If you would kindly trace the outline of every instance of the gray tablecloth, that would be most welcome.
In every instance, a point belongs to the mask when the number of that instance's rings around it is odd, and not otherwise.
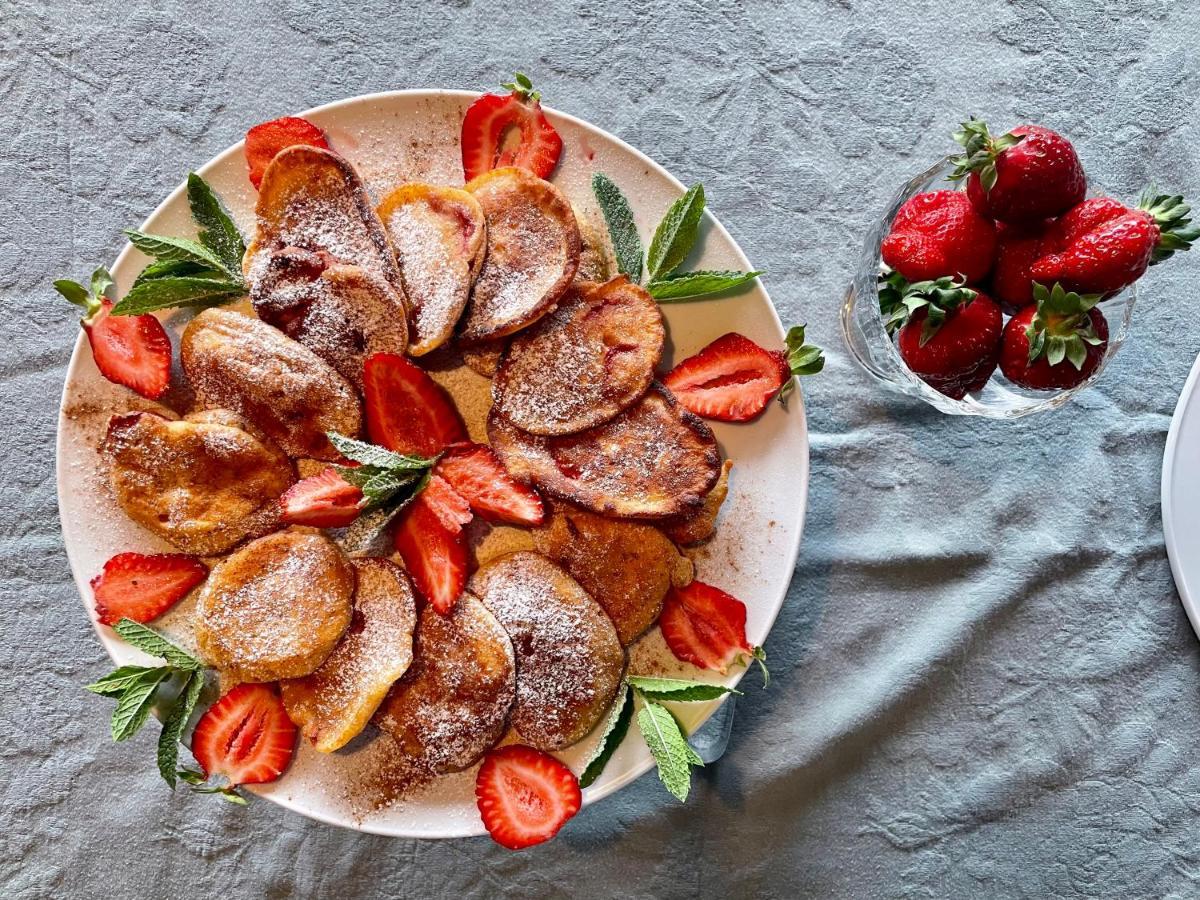
[[[1129,343],[1097,386],[1063,412],[1010,425],[946,418],[915,402],[885,395],[851,364],[840,344],[835,315],[865,228],[902,179],[948,148],[947,135],[966,112],[1004,124],[1040,120],[1074,137],[1090,173],[1125,198],[1151,177],[1200,199],[1197,111],[1199,5],[1179,2],[841,2],[430,3],[360,0],[311,9],[299,0],[213,4],[108,0],[79,5],[0,0],[0,391],[4,420],[0,701],[0,895],[7,897],[568,896],[704,897],[1197,896],[1200,873],[1200,677],[1196,641],[1179,605],[1164,552],[1158,499],[1160,460],[1171,408],[1200,342],[1195,288],[1200,258],[1182,256],[1148,276]],[[107,742],[108,705],[80,689],[109,665],[81,612],[61,543],[52,466],[57,404],[76,320],[48,283],[115,257],[122,228],[138,223],[180,178],[264,118],[363,92],[414,86],[490,87],[517,69],[532,73],[549,102],[626,138],[686,181],[703,180],[712,207],[761,269],[785,320],[810,322],[811,336],[830,350],[827,372],[805,385],[812,436],[811,508],[795,581],[768,645],[775,681],[740,702],[729,755],[700,775],[687,805],[675,804],[652,775],[580,814],[553,844],[515,855],[481,839],[422,843],[371,837],[320,825],[261,801],[244,810],[163,787],[150,763],[154,728],[121,747]]]

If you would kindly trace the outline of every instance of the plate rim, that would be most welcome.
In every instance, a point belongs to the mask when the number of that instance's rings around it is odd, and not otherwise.
[[[1174,470],[1176,465],[1179,442],[1185,416],[1200,384],[1200,356],[1196,356],[1174,410],[1165,443],[1161,475],[1160,502],[1165,546],[1175,587],[1194,632],[1200,637],[1200,596],[1193,596],[1188,590],[1179,547],[1179,536],[1175,529],[1173,493],[1175,482]]]
[[[111,660],[116,664],[115,652],[128,653],[131,647],[105,632],[90,614],[86,598],[91,585],[77,564],[63,524],[64,464],[64,428],[68,389],[77,374],[86,340],[81,328],[69,359],[60,395],[55,440],[56,499],[64,550],[82,605],[95,634]],[[797,377],[788,415],[798,415],[803,439],[802,477],[798,492],[798,525],[793,543],[786,550],[786,562],[791,572],[783,591],[770,609],[762,643],[770,636],[796,574],[795,569],[806,524],[811,466],[811,445],[803,387]],[[438,834],[428,833],[414,834],[374,824],[370,818],[357,822],[339,820],[324,812],[299,808],[291,795],[246,785],[251,792],[307,819],[361,833],[418,840],[446,840],[486,835],[481,823],[475,828]],[[407,88],[362,94],[322,104],[290,115],[305,117],[337,111],[345,107],[403,97],[449,97],[466,100],[480,97],[484,92],[459,89]],[[611,142],[683,192],[687,187],[662,165],[621,138],[577,116],[543,104],[546,113]],[[584,789],[583,806],[587,807],[620,790],[653,769],[653,759],[641,761],[607,783]],[[748,256],[717,216],[708,210],[704,211],[711,227],[724,239],[747,271],[753,268]],[[243,150],[244,138],[222,150],[193,170],[202,176]],[[166,195],[141,223],[142,228],[186,193],[186,179]],[[781,342],[787,332],[765,285],[758,281]],[[723,697],[709,705],[692,729],[693,733],[704,725],[728,698]],[[746,666],[718,682],[735,688],[750,667]],[[115,271],[134,250],[128,240],[110,267]]]

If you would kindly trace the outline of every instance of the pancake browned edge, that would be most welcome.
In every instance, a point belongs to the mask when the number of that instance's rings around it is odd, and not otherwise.
[[[551,494],[603,515],[624,518],[660,519],[694,512],[702,507],[704,498],[716,483],[721,469],[720,452],[713,432],[702,420],[679,405],[667,389],[655,382],[640,401],[608,422],[578,434],[560,437],[541,437],[519,430],[493,409],[488,420],[488,439],[513,477],[533,483]]]

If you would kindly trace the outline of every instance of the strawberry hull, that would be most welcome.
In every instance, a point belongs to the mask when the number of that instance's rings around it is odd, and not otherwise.
[[[1088,313],[1091,325],[1101,343],[1087,347],[1086,356],[1081,368],[1077,368],[1066,358],[1053,366],[1044,355],[1030,363],[1028,330],[1037,311],[1031,305],[1009,320],[1005,328],[1000,356],[1000,368],[1005,377],[1014,383],[1031,390],[1063,390],[1073,388],[1087,380],[1096,370],[1104,358],[1107,349],[1109,333],[1107,321],[1099,310],[1093,309]]]

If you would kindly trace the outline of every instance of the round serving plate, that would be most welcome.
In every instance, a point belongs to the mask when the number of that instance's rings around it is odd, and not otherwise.
[[[748,607],[747,634],[752,644],[763,644],[787,593],[800,543],[809,477],[809,448],[802,397],[797,390],[785,408],[775,402],[757,422],[741,425],[712,423],[725,455],[734,461],[730,493],[715,538],[694,555],[698,577],[739,597]],[[105,380],[98,373],[82,334],[72,354],[62,399],[57,444],[58,499],[67,555],[86,610],[95,625],[89,583],[110,556],[122,551],[163,552],[172,549],[126,518],[114,501],[97,449],[111,413],[156,406]],[[300,113],[325,131],[332,147],[355,164],[375,200],[399,183],[415,180],[454,185],[463,183],[458,139],[463,111],[479,94],[464,91],[408,90],[355,97]],[[384,809],[363,812],[352,794],[370,755],[371,742],[362,737],[337,754],[319,754],[302,741],[291,768],[280,781],[252,789],[254,793],[316,820],[373,833],[420,838],[462,837],[484,833],[474,799],[474,769],[443,778]],[[650,158],[600,129],[577,118],[546,109],[565,146],[552,180],[575,205],[583,226],[604,227],[590,188],[592,174],[601,170],[614,180],[629,198],[644,242],[684,186]],[[663,369],[734,329],[765,346],[782,347],[784,330],[764,287],[756,282],[749,290],[725,298],[663,306],[669,334]],[[249,182],[240,141],[198,169],[223,199],[245,235],[253,233],[255,192]],[[610,794],[649,770],[654,763],[637,730],[633,728],[596,783],[584,791],[585,806]],[[709,214],[688,267],[711,269],[752,269],[751,263],[719,222]],[[705,676],[673,659],[656,628],[630,649],[631,672]],[[144,231],[181,236],[195,233],[182,183],[141,226]],[[189,647],[194,599],[186,599],[154,626]],[[128,245],[111,268],[120,297],[148,260]],[[99,638],[117,665],[147,661],[105,626],[94,625]],[[716,702],[677,704],[675,711],[690,734],[718,707]],[[558,755],[576,772],[581,771],[597,740],[596,734]],[[170,311],[161,316],[175,344],[191,312]],[[736,667],[722,682],[735,685],[745,671]],[[131,755],[130,766],[151,764]]]
[[[1177,590],[1194,630],[1200,635],[1200,356],[1191,370],[1176,407],[1168,433],[1162,466],[1161,499],[1162,516],[1166,548]]]

